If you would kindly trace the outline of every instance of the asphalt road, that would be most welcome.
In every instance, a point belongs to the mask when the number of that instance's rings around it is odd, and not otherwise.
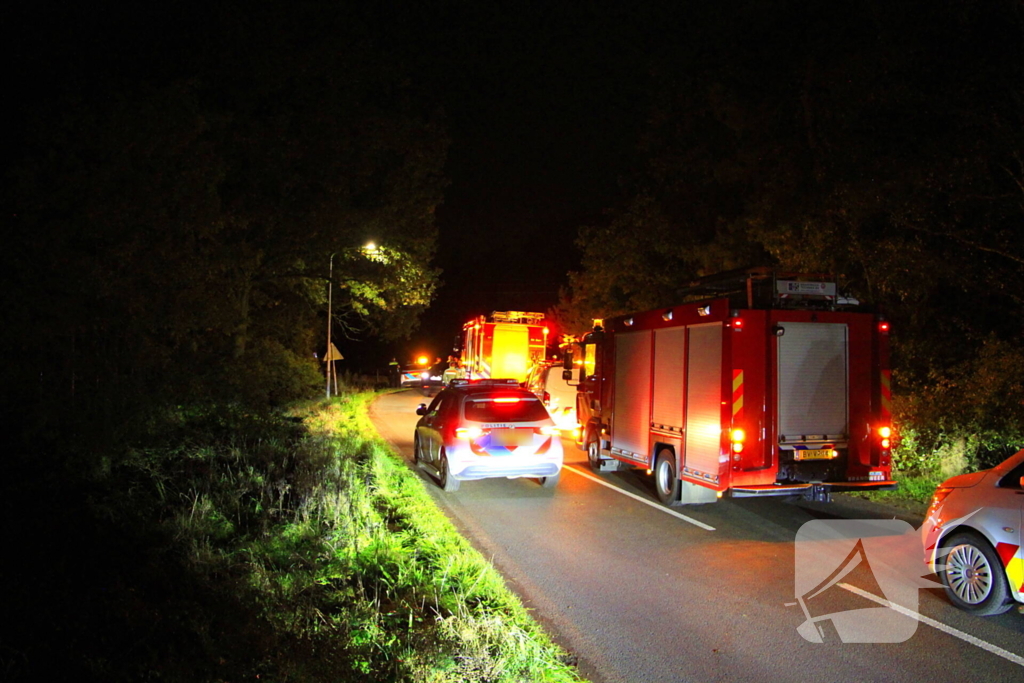
[[[902,518],[917,529],[922,521],[889,508],[849,498],[826,504],[788,503],[773,499],[720,501],[716,504],[668,509],[657,504],[647,476],[637,472],[591,473],[583,453],[566,440],[566,467],[555,490],[544,490],[532,479],[467,481],[457,493],[443,494],[425,471],[419,471],[441,507],[478,550],[491,559],[511,587],[564,648],[578,656],[580,672],[594,683],[664,683],[687,681],[1024,681],[1024,617],[1016,612],[982,619],[965,614],[947,604],[940,588],[919,590],[917,609],[906,615],[880,609],[893,621],[864,620],[863,640],[878,639],[880,633],[908,633],[904,642],[845,642],[826,618],[824,643],[810,643],[796,631],[806,617],[796,597],[795,538],[803,523],[814,520]],[[411,463],[416,404],[429,400],[415,389],[378,398],[370,414],[379,431]],[[882,593],[871,572],[856,571],[820,595],[805,601],[814,616],[879,606]]]

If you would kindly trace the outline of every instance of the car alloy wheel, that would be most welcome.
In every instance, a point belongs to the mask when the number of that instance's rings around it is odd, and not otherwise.
[[[1006,579],[1000,559],[986,542],[968,533],[954,534],[946,546],[948,549],[941,572],[941,578],[951,601],[962,609],[983,616],[1001,614],[1010,608]]]

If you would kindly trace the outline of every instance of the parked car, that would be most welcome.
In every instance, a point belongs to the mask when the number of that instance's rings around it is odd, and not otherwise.
[[[940,578],[951,602],[963,610],[982,616],[1000,614],[1010,609],[1014,603],[1024,603],[1024,557],[1021,550],[1024,521],[1024,449],[993,468],[954,477],[937,486],[921,530],[927,562]]]
[[[444,491],[457,491],[461,481],[503,477],[509,478],[530,477],[539,479],[546,489],[557,485],[563,461],[563,450],[558,429],[543,404],[536,395],[520,387],[515,379],[466,380],[457,378],[435,396],[429,406],[421,403],[416,412],[421,416],[416,426],[414,441],[414,457],[418,465],[434,471]]]
[[[579,424],[576,413],[576,387],[562,377],[563,367],[561,361],[549,360],[536,364],[531,370],[527,379],[527,388],[542,400],[559,429],[568,436],[578,437]]]
[[[402,387],[423,387],[429,384],[431,375],[430,369],[419,365],[410,365],[403,368],[400,383]]]

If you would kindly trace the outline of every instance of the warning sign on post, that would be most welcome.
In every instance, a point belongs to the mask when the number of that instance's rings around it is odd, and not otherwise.
[[[326,362],[330,361],[343,360],[344,357],[333,343],[331,343],[326,356],[324,360]]]

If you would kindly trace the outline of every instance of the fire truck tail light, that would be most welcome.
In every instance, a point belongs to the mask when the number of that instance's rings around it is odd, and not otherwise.
[[[883,426],[878,429],[879,435],[883,438],[890,438],[892,434],[891,427],[887,426]]]
[[[734,331],[742,331],[744,327],[744,320],[741,318],[733,318],[731,321],[731,325]]]
[[[891,327],[889,321],[880,321],[878,324],[878,328],[879,332],[884,333],[888,333]]]
[[[890,447],[890,440],[888,439],[882,439],[881,442],[881,447],[884,449],[889,449]]]
[[[730,433],[731,447],[733,452],[737,454],[741,453],[744,450],[745,430],[737,428],[732,430]]]

